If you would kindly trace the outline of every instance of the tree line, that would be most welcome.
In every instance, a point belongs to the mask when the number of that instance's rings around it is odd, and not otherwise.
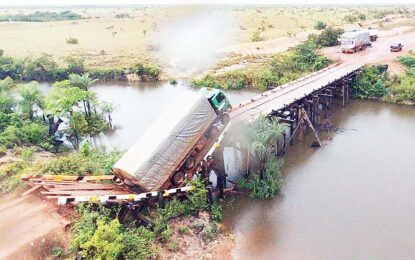
[[[72,57],[70,56],[65,58],[65,62],[66,66],[59,65],[56,61],[53,60],[52,56],[44,53],[38,57],[26,57],[22,59],[17,59],[9,56],[5,56],[3,50],[0,50],[0,80],[9,77],[14,80],[33,81],[49,81],[47,82],[61,81],[68,78],[72,74],[81,74],[88,73],[91,77],[102,81],[119,80],[126,80],[128,74],[135,73],[144,81],[158,81],[161,71],[157,66],[149,64],[143,64],[139,63],[129,68],[88,68],[86,67],[82,58]]]
[[[74,20],[85,19],[80,15],[74,12],[67,10],[59,13],[55,12],[45,11],[37,11],[33,13],[29,14],[22,14],[4,15],[0,15],[0,22],[18,21],[21,22],[48,22],[55,21]]]

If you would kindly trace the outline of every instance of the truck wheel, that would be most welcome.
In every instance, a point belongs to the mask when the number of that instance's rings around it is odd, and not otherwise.
[[[178,186],[184,182],[185,178],[185,173],[181,171],[179,171],[175,173],[172,178],[172,183],[174,186]]]
[[[189,170],[193,169],[196,164],[196,160],[194,156],[191,156],[187,158],[184,164],[184,166],[186,170]]]

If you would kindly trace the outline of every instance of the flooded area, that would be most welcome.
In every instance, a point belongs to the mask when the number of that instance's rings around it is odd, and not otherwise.
[[[178,84],[173,86],[168,82],[138,82],[135,84],[128,82],[106,83],[100,83],[89,89],[97,93],[98,100],[110,102],[114,104],[116,109],[112,114],[114,129],[105,132],[91,139],[95,146],[104,150],[110,150],[115,149],[126,150],[137,140],[159,115],[167,109],[177,96],[185,92],[192,91],[196,92],[200,89],[189,87],[188,81],[182,80]],[[251,90],[242,90],[238,91],[232,90],[224,91],[232,104],[237,104],[250,98],[258,93]],[[42,93],[46,93],[51,88],[50,84],[42,83],[40,86]]]
[[[168,82],[146,83],[140,83],[136,86],[129,84],[108,84],[96,86],[90,89],[97,93],[99,99],[112,102],[117,107],[116,111],[112,114],[115,131],[108,131],[93,139],[96,146],[108,149],[117,148],[123,150],[128,149],[162,112],[168,109],[169,105],[174,101],[177,96],[184,92],[191,91],[198,91],[198,89],[190,88],[186,81],[179,81],[177,85],[173,86]],[[257,93],[248,90],[244,91],[224,91],[232,104],[236,104],[248,99]]]
[[[234,259],[415,259],[415,177],[413,149],[415,145],[415,108],[410,106],[400,106],[368,101],[353,101],[345,108],[337,107],[331,118],[334,123],[343,130],[333,134],[333,141],[324,147],[317,149],[309,147],[311,139],[289,148],[288,154],[284,157],[285,163],[282,169],[285,183],[282,193],[274,199],[265,201],[255,200],[243,196],[229,197],[229,205],[224,208],[225,218],[223,222],[230,232],[234,232],[236,245],[232,252]]]

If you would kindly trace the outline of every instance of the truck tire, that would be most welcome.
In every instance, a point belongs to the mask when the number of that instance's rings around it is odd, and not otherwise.
[[[186,176],[185,178],[185,173],[181,171],[179,171],[175,173],[172,178],[171,181],[174,186],[178,186],[182,184],[185,180]]]
[[[189,156],[186,160],[184,164],[184,168],[187,170],[189,170],[193,169],[196,164],[196,160],[194,156]]]

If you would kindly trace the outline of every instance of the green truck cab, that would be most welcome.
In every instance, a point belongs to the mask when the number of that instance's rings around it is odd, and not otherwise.
[[[217,113],[218,114],[223,114],[227,112],[228,110],[232,108],[230,103],[228,99],[224,93],[221,90],[212,88],[207,88],[203,87],[200,91],[209,101]]]

